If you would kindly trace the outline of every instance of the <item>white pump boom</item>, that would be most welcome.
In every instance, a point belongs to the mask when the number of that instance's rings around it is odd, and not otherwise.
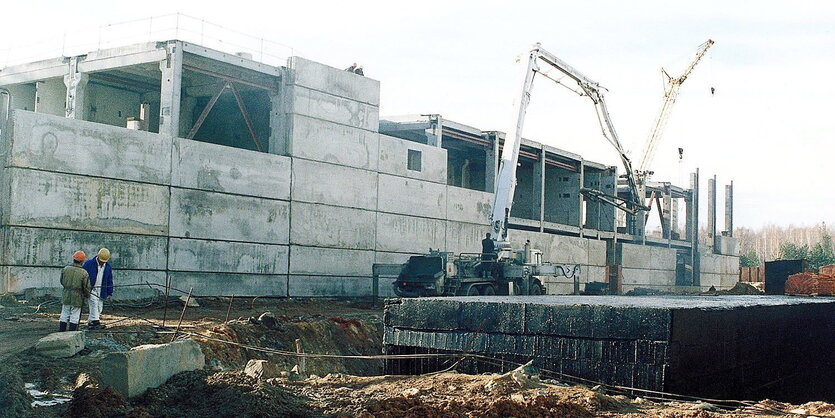
[[[491,222],[493,240],[503,242],[507,239],[507,223],[510,215],[516,183],[516,172],[525,117],[530,100],[535,72],[539,73],[557,83],[563,85],[560,79],[553,78],[539,68],[540,61],[556,69],[578,84],[580,91],[567,87],[581,96],[588,96],[594,104],[603,135],[618,152],[623,163],[632,196],[628,203],[632,208],[644,206],[639,195],[630,160],[620,143],[607,109],[602,92],[604,88],[549,52],[545,50],[537,43],[530,52],[520,100],[515,104],[515,113],[516,117],[505,141],[501,156],[501,161],[496,183]]]

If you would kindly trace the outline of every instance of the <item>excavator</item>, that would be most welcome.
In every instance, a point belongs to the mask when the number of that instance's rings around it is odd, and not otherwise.
[[[489,230],[495,252],[488,254],[460,254],[431,250],[428,254],[413,256],[404,264],[394,284],[394,293],[401,297],[442,296],[464,295],[468,296],[487,295],[538,295],[546,293],[540,276],[562,276],[573,278],[580,274],[579,266],[565,266],[542,262],[542,251],[532,248],[528,242],[523,249],[513,249],[508,236],[508,225],[516,183],[516,173],[526,113],[531,97],[534,78],[538,74],[568,88],[579,95],[589,97],[594,104],[603,136],[617,151],[624,167],[631,196],[626,198],[606,194],[598,190],[582,189],[583,193],[594,198],[604,200],[632,214],[645,209],[630,161],[618,138],[604,100],[604,88],[571,66],[543,48],[537,42],[529,52],[520,99],[515,103],[513,124],[504,143],[496,184]],[[550,73],[554,69],[563,75],[558,78]]]

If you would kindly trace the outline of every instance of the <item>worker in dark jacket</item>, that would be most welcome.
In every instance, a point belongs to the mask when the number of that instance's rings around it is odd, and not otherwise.
[[[493,260],[496,258],[495,249],[495,243],[492,239],[490,233],[486,233],[486,238],[482,240],[482,260]]]
[[[60,282],[63,287],[62,302],[62,309],[59,321],[59,332],[68,331],[77,331],[80,320],[81,310],[85,300],[89,297],[91,289],[88,273],[82,266],[86,258],[84,251],[76,251],[73,255],[73,264],[67,266],[62,270]]]
[[[112,295],[113,291],[112,269],[109,262],[110,256],[110,251],[106,248],[101,248],[94,258],[86,261],[83,266],[89,275],[89,279],[92,291],[88,299],[88,305],[89,309],[88,318],[88,327],[91,329],[101,329],[105,327],[100,322],[100,315],[103,309],[103,301],[107,299]]]

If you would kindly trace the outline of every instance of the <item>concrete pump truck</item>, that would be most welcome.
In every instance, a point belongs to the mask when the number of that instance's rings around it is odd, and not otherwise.
[[[565,266],[542,262],[542,252],[526,244],[524,249],[513,249],[508,238],[508,225],[516,184],[516,171],[526,113],[530,100],[535,75],[539,74],[570,89],[579,95],[589,97],[594,104],[603,135],[618,151],[626,172],[631,198],[624,199],[595,190],[583,189],[583,193],[588,197],[605,201],[631,213],[642,207],[630,160],[620,143],[607,110],[603,95],[604,88],[552,54],[535,44],[529,55],[520,99],[515,102],[513,126],[509,131],[502,151],[499,172],[496,178],[494,199],[489,231],[494,243],[495,252],[488,254],[459,254],[430,250],[429,254],[413,256],[403,265],[394,284],[394,292],[401,297],[468,295],[538,295],[546,293],[540,276],[562,276],[573,278],[579,275],[579,266]],[[565,85],[562,78],[556,79],[541,69],[542,65],[556,69],[575,83],[577,87]]]

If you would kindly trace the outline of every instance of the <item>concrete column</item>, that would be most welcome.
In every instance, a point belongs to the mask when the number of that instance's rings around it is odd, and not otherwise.
[[[83,120],[85,108],[85,96],[86,86],[89,80],[89,74],[78,72],[77,63],[78,65],[78,57],[71,57],[70,61],[68,74],[64,76],[64,83],[67,88],[65,111],[65,115],[67,118]]]
[[[671,232],[671,237],[680,240],[681,238],[679,223],[679,199],[672,199],[671,206],[670,218]]]
[[[583,231],[585,220],[585,214],[583,210],[584,204],[583,206],[584,197],[580,190],[584,187],[584,162],[581,160],[579,164],[579,173],[577,194],[578,194],[578,226],[580,229],[580,233],[579,235],[582,239],[583,235]],[[599,237],[599,230],[598,235]]]
[[[270,95],[270,102],[271,106],[270,115],[270,134],[268,148],[268,152],[279,155],[293,155],[292,146],[293,124],[293,117],[295,102],[295,79],[294,70],[287,68],[282,73],[279,87],[279,91]]]
[[[727,236],[732,237],[734,232],[733,231],[734,227],[733,226],[733,180],[731,183],[725,187],[725,228]]]
[[[427,138],[427,144],[438,147],[442,147],[443,125],[443,120],[441,116],[436,114],[429,115],[430,128],[425,130],[425,134]]]
[[[708,211],[706,244],[710,246],[710,248],[714,253],[716,250],[716,186],[716,177],[714,174],[713,178],[708,178]]]
[[[661,212],[662,228],[663,238],[670,239],[672,238],[672,224],[671,220],[672,204],[671,190],[669,185],[665,185],[663,192],[662,201],[662,214]]]
[[[159,133],[176,137],[180,135],[179,128],[182,74],[183,56],[182,50],[179,42],[173,42],[166,45],[167,54],[166,59],[160,62],[161,80],[161,87],[159,127]]]
[[[545,160],[545,152],[544,146],[540,148],[538,161],[534,163],[532,184],[533,188],[534,203],[538,209],[538,216],[540,231],[541,233],[543,230],[545,193],[545,177],[546,173]]]
[[[698,218],[699,210],[699,199],[700,195],[699,186],[699,171],[697,167],[695,173],[691,173],[691,181],[690,200],[687,206],[687,225],[686,223],[687,238],[691,245],[691,253],[690,251],[692,271],[691,283],[695,286],[700,285],[700,275],[699,240],[698,236],[699,226]]]
[[[487,192],[495,193],[496,176],[497,176],[500,158],[499,149],[499,138],[498,133],[494,134],[486,134],[491,143],[491,148],[485,151],[485,187]]]

